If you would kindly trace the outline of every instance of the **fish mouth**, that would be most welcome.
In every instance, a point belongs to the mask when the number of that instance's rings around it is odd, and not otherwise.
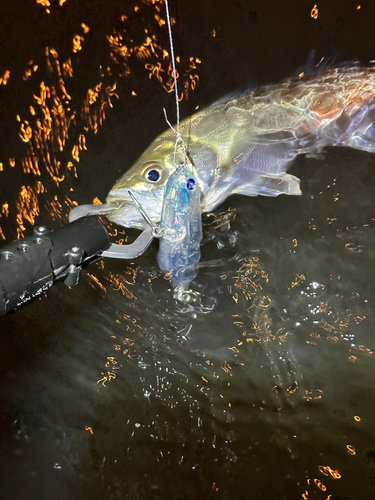
[[[130,204],[132,205],[133,203],[129,194],[130,188],[129,190],[125,189],[117,189],[109,192],[108,197],[107,195],[106,202],[109,204],[119,204],[117,205],[124,204]]]
[[[137,206],[132,203],[128,202],[123,202],[121,203],[113,206],[113,211],[108,214],[107,217],[110,221],[115,223],[124,227],[130,228],[145,229],[148,224]],[[146,206],[141,205],[144,211],[153,224],[158,225],[160,222],[161,212],[150,209]],[[108,204],[108,205],[112,205],[112,202]]]
[[[106,216],[111,221],[124,227],[141,229],[145,229],[147,224],[139,208],[135,205],[134,201],[126,190],[123,189],[110,192],[106,200],[108,205],[114,205],[114,210]],[[151,221],[156,225],[160,223],[162,204],[162,202],[149,196],[135,191],[131,191],[135,199]]]
[[[140,213],[137,207],[130,203],[123,202],[116,209],[115,205],[113,211],[106,216],[110,221],[127,228],[135,228],[143,230],[147,225],[144,219]],[[111,205],[112,203],[108,204]]]

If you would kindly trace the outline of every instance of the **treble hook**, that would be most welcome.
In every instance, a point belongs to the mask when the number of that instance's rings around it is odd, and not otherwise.
[[[155,226],[139,202],[135,197],[131,190],[128,190],[128,193],[137,208],[148,225],[151,227],[153,236],[157,238],[161,238],[164,234],[164,230],[158,226]]]

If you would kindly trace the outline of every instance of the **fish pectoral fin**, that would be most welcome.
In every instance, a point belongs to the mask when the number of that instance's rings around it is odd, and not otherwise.
[[[249,196],[255,196],[260,195],[274,197],[281,194],[294,195],[301,195],[302,193],[300,187],[300,180],[295,176],[283,172],[278,174],[264,174],[259,176],[259,183],[245,183],[237,187],[234,191],[234,193]]]

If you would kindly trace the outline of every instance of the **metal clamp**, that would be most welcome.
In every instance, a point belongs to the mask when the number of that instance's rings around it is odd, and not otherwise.
[[[151,243],[154,237],[153,227],[146,224],[142,232],[133,243],[126,245],[120,245],[115,243],[111,243],[110,248],[102,253],[102,257],[107,257],[121,259],[133,259],[138,257],[144,253]],[[69,222],[70,222],[89,215],[107,215],[120,207],[122,205],[106,204],[92,205],[86,204],[88,205],[80,205],[74,208],[69,214]]]
[[[82,269],[82,261],[84,254],[84,250],[77,246],[73,246],[67,253],[67,257],[69,262],[69,267],[66,276],[64,280],[64,284],[68,286],[75,286],[78,284],[80,273]]]

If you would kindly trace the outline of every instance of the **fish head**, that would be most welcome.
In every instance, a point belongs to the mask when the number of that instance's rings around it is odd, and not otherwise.
[[[107,196],[107,204],[114,204],[114,211],[107,217],[113,222],[125,227],[144,228],[145,223],[142,215],[130,196],[129,190],[152,222],[156,224],[160,222],[164,193],[167,180],[178,164],[182,160],[179,154],[175,154],[175,145],[173,133],[168,131],[156,139],[125,174],[117,181]]]

